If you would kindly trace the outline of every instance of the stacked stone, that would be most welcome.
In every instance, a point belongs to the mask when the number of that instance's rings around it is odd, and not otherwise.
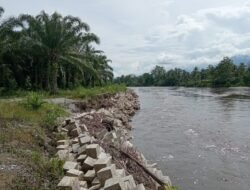
[[[105,153],[103,149],[97,144],[93,144],[94,138],[89,135],[87,129],[83,130],[79,125],[77,121],[67,120],[66,119],[64,127],[60,130],[64,133],[67,133],[70,138],[71,139],[61,140],[57,142],[57,147],[58,151],[57,154],[60,159],[65,160],[63,167],[65,175],[61,180],[58,185],[59,189],[84,190],[95,190],[99,189],[108,190],[145,190],[144,186],[142,184],[136,185],[133,176],[130,175],[126,176],[124,169],[118,169],[112,162],[112,158],[109,154]]]
[[[104,127],[103,129],[93,134],[99,140],[108,144],[116,145],[125,149],[128,147],[133,147],[133,145],[130,141],[131,137],[128,129],[130,129],[129,123],[129,119],[139,107],[139,103],[135,93],[130,91],[125,93],[120,93],[111,98],[115,106],[107,109],[103,108],[89,112],[86,112],[78,114],[73,118],[67,119],[59,131],[69,137],[69,139],[57,141],[57,147],[58,151],[57,154],[59,158],[66,161],[64,166],[65,176],[58,185],[63,189],[85,190],[88,189],[106,189],[111,190],[122,189],[126,190],[133,189],[138,189],[142,190],[146,188],[141,184],[136,186],[133,176],[125,176],[125,171],[122,169],[117,169],[115,165],[113,164],[111,155],[105,153],[103,149],[98,144],[94,144],[95,138],[90,135],[87,127],[83,124],[84,120],[95,121],[96,115],[100,115],[101,120],[100,121],[104,126],[109,126],[108,129]],[[164,176],[161,170],[156,169],[156,164],[149,164],[142,154],[140,155],[143,159],[142,163],[149,171],[170,186],[171,182],[168,176]],[[159,186],[155,182],[156,187]]]

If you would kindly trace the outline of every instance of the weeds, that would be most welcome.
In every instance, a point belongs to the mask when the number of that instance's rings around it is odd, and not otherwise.
[[[42,104],[40,108],[36,110],[30,109],[22,103],[16,102],[8,102],[4,101],[6,102],[0,102],[0,119],[10,120],[33,125],[43,125],[47,127],[50,125],[54,125],[56,122],[58,117],[64,116],[68,115],[67,114],[60,106],[52,104],[46,103]]]
[[[37,94],[42,94],[43,97],[46,98],[64,97],[71,98],[80,99],[98,96],[99,95],[107,93],[112,94],[118,93],[119,92],[126,91],[126,86],[124,85],[113,84],[111,85],[103,86],[99,87],[89,88],[80,87],[73,89],[64,90],[62,89],[57,92],[57,94],[54,94],[52,95],[45,91],[36,91]],[[9,99],[12,98],[20,98],[25,97],[30,95],[32,93],[29,91],[20,90],[10,91],[5,91],[0,89],[0,97],[3,98]]]
[[[37,110],[42,107],[42,105],[46,103],[43,98],[43,96],[36,92],[30,92],[27,96],[25,101],[24,104],[28,107],[34,110]]]
[[[66,97],[76,99],[92,98],[100,95],[107,94],[114,94],[120,92],[126,91],[126,86],[124,85],[108,85],[110,86],[99,87],[89,88],[85,88],[81,87],[71,90],[60,90],[57,95],[58,96],[62,97]]]
[[[38,108],[33,109],[32,107],[26,105],[22,102],[8,101],[0,102],[0,153],[4,153],[0,157],[0,162],[6,160],[10,160],[11,164],[22,166],[22,171],[20,172],[13,171],[13,173],[3,172],[2,176],[7,178],[2,183],[7,185],[2,188],[7,190],[11,189],[18,190],[42,190],[49,189],[51,190],[56,189],[56,186],[63,173],[63,169],[62,168],[63,162],[55,158],[50,158],[49,155],[54,154],[55,148],[50,145],[57,138],[51,131],[52,127],[57,123],[58,117],[62,117],[67,115],[65,111],[59,106],[52,104],[44,103]],[[35,104],[40,101],[35,100]],[[4,154],[6,158],[3,157]]]
[[[40,152],[33,151],[25,155],[26,160],[23,162],[27,165],[26,166],[27,171],[23,171],[23,172],[18,174],[14,180],[13,180],[11,185],[11,189],[18,190],[24,190],[22,189],[29,190],[46,190],[44,189],[52,190],[57,189],[56,186],[59,180],[63,175],[63,164],[65,163],[57,158],[50,158],[50,159]]]

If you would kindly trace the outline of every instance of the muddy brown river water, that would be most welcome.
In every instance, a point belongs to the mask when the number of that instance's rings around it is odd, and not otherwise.
[[[143,87],[141,88],[133,88],[139,96],[141,105],[141,109],[134,117],[132,122],[134,139],[133,142],[145,155],[149,160],[157,163],[164,173],[170,176],[172,183],[177,186],[182,190],[250,190],[250,88],[230,88],[228,89],[192,88]]]

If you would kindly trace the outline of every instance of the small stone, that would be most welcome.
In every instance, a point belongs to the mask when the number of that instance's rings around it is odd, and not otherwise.
[[[90,144],[89,143],[91,142],[91,138],[88,136],[83,137],[79,138],[79,141],[80,145]]]
[[[92,185],[96,185],[100,184],[100,182],[98,178],[94,178],[93,182],[92,180]]]
[[[74,144],[78,143],[78,138],[76,138],[72,140],[72,144]]]
[[[94,165],[96,161],[97,160],[90,157],[87,157],[83,163],[82,166],[83,171],[87,171],[88,170],[93,169]]]
[[[84,161],[87,157],[87,155],[83,154],[79,156],[78,155],[77,161],[80,162],[84,162]]]
[[[157,170],[155,174],[156,174],[157,177],[162,178],[163,176],[163,174],[161,170]]]
[[[119,177],[125,177],[125,170],[123,169],[118,169],[117,168],[116,173]]]
[[[58,151],[59,150],[64,150],[69,148],[69,145],[60,145],[56,147]]]
[[[100,184],[96,184],[98,185],[94,185],[90,188],[88,189],[91,190],[99,190],[101,186]]]
[[[69,153],[68,160],[69,161],[75,161],[75,154],[71,153]]]
[[[115,177],[116,173],[116,168],[114,164],[113,164],[110,166],[102,169],[97,172],[97,176],[100,181],[102,186],[104,185],[106,180],[111,178]]]
[[[88,129],[86,125],[83,124],[80,126],[83,131],[88,132]]]
[[[137,185],[134,189],[133,187],[133,190],[145,190],[145,188],[143,184],[141,184]]]
[[[136,185],[133,177],[131,176],[133,175],[129,175],[122,178],[122,179],[125,184],[126,189],[132,189],[136,187]]]
[[[69,151],[67,150],[59,150],[57,153],[58,156],[60,160],[66,160],[69,156]]]
[[[63,166],[64,171],[65,170],[76,169],[78,164],[75,162],[70,161],[66,161]]]
[[[88,186],[86,181],[80,181],[80,187],[82,187],[87,188]]]
[[[103,159],[109,157],[111,157],[110,154],[104,153],[106,152],[101,152],[98,157],[98,159]],[[101,150],[101,147],[100,148]]]
[[[78,148],[80,147],[79,143],[74,144],[72,146],[72,150],[74,153],[78,153]]]
[[[103,168],[107,167],[111,165],[111,157],[107,157],[105,158],[99,159],[95,162],[94,167],[96,172],[97,172]]]
[[[80,136],[78,135],[82,133],[82,132],[80,128],[81,127],[76,127],[76,128],[69,132],[69,136],[73,137],[77,137]]]
[[[86,145],[84,145],[78,148],[78,155],[85,154],[86,152]]]
[[[92,182],[94,180],[95,176],[95,171],[93,170],[88,170],[86,174],[84,174],[84,180],[86,180],[88,182]]]
[[[78,142],[81,137],[85,137],[87,135],[83,133],[82,133],[80,134],[79,134],[78,138]]]
[[[74,118],[77,120],[81,119],[83,117],[89,113],[83,112],[85,113],[81,113],[79,114]]]
[[[62,128],[61,131],[62,133],[66,132],[64,133],[68,133],[68,129],[64,128]]]
[[[169,177],[170,176],[163,176],[161,179],[164,183],[169,185],[172,186],[171,181]]]
[[[87,145],[86,150],[86,154],[91,157],[97,159],[100,153],[100,148],[99,144],[90,144],[92,145]]]
[[[107,180],[106,180],[104,188],[104,190],[125,190],[125,185],[123,181],[119,178],[111,178]]]
[[[58,141],[57,142],[57,146],[62,145],[68,145],[69,144],[69,140],[60,140]]]
[[[75,121],[70,121],[70,123],[65,126],[66,127],[63,127],[69,131],[71,131],[75,129],[76,127],[76,125]]]
[[[64,176],[57,186],[62,188],[74,190],[79,190],[80,188],[80,186],[79,181],[77,177],[72,177]]]
[[[67,171],[66,174],[67,176],[76,177],[82,178],[83,174],[83,172],[79,170],[75,169],[71,169]]]

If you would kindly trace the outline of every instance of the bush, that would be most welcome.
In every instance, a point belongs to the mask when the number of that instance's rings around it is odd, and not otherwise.
[[[30,92],[26,98],[25,104],[29,107],[33,109],[33,110],[37,110],[45,103],[47,103],[43,100],[43,96],[35,92]]]
[[[44,118],[42,122],[42,126],[45,127],[50,130],[53,131],[55,126],[56,126],[58,122],[58,118],[67,114],[65,112],[62,108],[55,106],[51,106],[53,105],[46,104],[46,110],[47,110],[45,114]]]

